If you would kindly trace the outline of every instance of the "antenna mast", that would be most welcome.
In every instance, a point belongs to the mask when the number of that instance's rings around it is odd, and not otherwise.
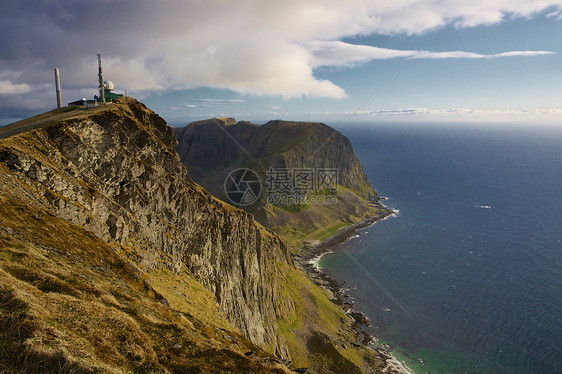
[[[56,91],[57,103],[57,107],[58,109],[62,108],[61,92],[60,83],[59,70],[58,68],[54,68],[55,80]]]
[[[102,66],[101,54],[99,51],[97,55],[98,57],[98,67],[99,87],[100,103],[105,105],[104,85]]]

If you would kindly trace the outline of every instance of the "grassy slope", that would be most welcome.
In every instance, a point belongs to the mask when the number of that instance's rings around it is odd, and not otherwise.
[[[143,275],[121,259],[118,253],[135,252],[135,248],[111,246],[81,228],[17,201],[0,196],[0,361],[0,371],[18,370],[42,367],[46,370],[61,368],[65,371],[144,372],[227,372],[283,372],[266,362],[272,362],[271,357],[248,341],[219,314],[214,297],[185,271],[175,275],[162,269]],[[369,362],[372,368],[381,367],[381,362],[371,352],[345,343],[353,340],[349,318],[332,302],[326,291],[315,285],[300,270],[279,264],[286,293],[290,295],[297,308],[294,314],[281,316],[278,321],[282,335],[287,338],[295,366],[312,368],[314,372],[358,372],[358,368]],[[13,130],[22,131],[83,113],[61,113],[54,111],[10,125]],[[329,236],[339,228],[355,221],[344,219],[306,233],[306,237]],[[247,359],[243,352],[254,351],[257,360]],[[171,348],[176,342],[183,346],[179,350]],[[291,233],[284,238],[292,240]],[[171,308],[161,303],[163,299]]]
[[[313,372],[320,373],[332,372],[337,373],[356,373],[380,371],[386,364],[372,351],[352,344],[356,338],[352,330],[350,318],[336,305],[331,301],[327,291],[313,284],[301,270],[294,269],[282,264],[277,264],[283,276],[284,287],[286,291],[296,303],[296,309],[294,313],[278,320],[280,332],[286,339],[291,352],[295,367],[306,367],[311,368]]]
[[[265,208],[268,213],[269,220],[275,224],[271,227],[294,251],[302,247],[302,242],[306,240],[325,240],[337,233],[339,229],[346,227],[377,215],[383,210],[378,206],[371,206],[368,201],[358,196],[352,191],[339,184],[337,195],[337,204],[309,204],[294,213],[266,203]]]
[[[13,199],[0,196],[0,372],[156,372],[217,373],[226,371],[236,373],[259,372],[285,372],[274,363],[264,366],[264,362],[273,362],[272,358],[241,336],[218,312],[214,297],[186,274],[178,277],[162,272],[150,274],[148,278],[122,259],[116,251],[125,250],[101,241],[87,231]],[[243,353],[253,351],[257,359],[248,358]],[[182,299],[174,298],[175,292],[187,295]]]

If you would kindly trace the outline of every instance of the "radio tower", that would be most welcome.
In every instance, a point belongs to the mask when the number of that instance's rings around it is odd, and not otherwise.
[[[98,67],[99,87],[99,99],[101,104],[105,104],[104,85],[102,66],[101,54],[99,51],[97,55],[98,57]]]

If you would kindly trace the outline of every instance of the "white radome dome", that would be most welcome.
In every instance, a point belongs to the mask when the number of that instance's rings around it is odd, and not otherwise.
[[[104,82],[104,88],[109,90],[113,90],[114,89],[114,85],[112,81],[107,80],[105,81]]]

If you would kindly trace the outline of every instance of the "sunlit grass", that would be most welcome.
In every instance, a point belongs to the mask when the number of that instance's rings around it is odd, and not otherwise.
[[[111,245],[98,239],[86,230],[50,215],[44,211],[23,205],[15,200],[0,196],[0,371],[36,372],[39,367],[45,372],[161,372],[178,370],[189,373],[211,373],[284,372],[273,364],[267,367],[243,354],[251,350],[259,357],[271,357],[246,339],[221,316],[211,294],[195,281],[184,274],[176,275],[168,271],[158,271],[147,277],[122,259]],[[165,305],[164,298],[171,306]]]

